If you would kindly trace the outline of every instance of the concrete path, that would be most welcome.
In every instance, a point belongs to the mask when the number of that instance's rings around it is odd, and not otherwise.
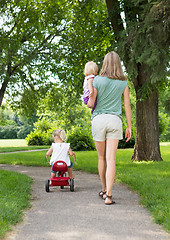
[[[62,190],[58,187],[54,188],[50,193],[46,193],[44,185],[45,181],[50,176],[50,168],[36,167],[14,166],[0,164],[0,169],[19,172],[31,176],[34,180],[32,198],[32,208],[26,211],[25,214],[24,221],[15,227],[14,226],[14,231],[7,236],[6,240],[49,240],[53,239],[60,240],[166,240],[170,239],[170,235],[163,230],[160,226],[154,223],[152,218],[148,212],[144,208],[139,205],[139,197],[125,186],[120,184],[115,184],[113,194],[116,203],[115,205],[105,206],[104,201],[98,197],[98,193],[101,189],[99,177],[94,174],[90,174],[78,171],[75,172],[75,192],[70,192],[69,187]]]

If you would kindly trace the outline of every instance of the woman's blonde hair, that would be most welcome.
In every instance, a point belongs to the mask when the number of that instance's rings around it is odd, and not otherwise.
[[[112,79],[127,80],[126,76],[123,73],[123,72],[120,59],[118,54],[116,52],[112,51],[112,52],[107,53],[105,57],[104,58],[103,64],[99,75],[101,76],[105,76]]]
[[[61,129],[58,129],[53,132],[53,137],[58,137],[64,142],[65,142],[67,138],[66,135],[65,131]]]
[[[98,69],[98,67],[96,63],[92,61],[90,61],[85,64],[84,73],[85,76],[92,75],[97,75]]]

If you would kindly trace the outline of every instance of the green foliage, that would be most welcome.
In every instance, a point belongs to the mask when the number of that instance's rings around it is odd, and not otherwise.
[[[20,139],[25,139],[30,132],[32,131],[33,127],[28,125],[24,125],[26,126],[22,126],[20,127],[18,132],[17,133],[17,138]]]
[[[12,66],[14,70],[10,76],[8,86],[9,102],[13,107],[22,109],[25,115],[30,116],[36,113],[39,108],[39,103],[46,93],[48,94],[53,84],[50,82],[52,77],[66,93],[68,90],[68,95],[73,96],[73,92],[78,100],[82,91],[82,87],[84,78],[83,71],[85,63],[90,60],[96,61],[100,67],[104,55],[113,48],[114,40],[114,35],[111,29],[105,4],[103,0],[87,1],[72,1],[67,3],[64,1],[51,1],[44,0],[40,3],[32,3],[32,1],[19,1],[14,3],[10,0],[7,4],[7,8],[3,13],[6,18],[10,19],[8,23],[9,29],[5,34],[5,21],[1,28],[3,35],[6,35],[7,41],[11,38],[11,44],[17,46],[13,49],[7,45],[5,49],[6,57],[8,53],[8,49],[12,51],[10,57],[13,61]],[[59,92],[52,92],[57,106],[62,102]],[[1,82],[6,77],[5,70]],[[4,60],[4,67],[8,62]],[[13,14],[9,11],[14,8]],[[13,23],[16,23],[16,25],[13,30]],[[53,13],[56,8],[57,12]]]
[[[27,135],[32,129],[33,128],[32,125],[29,125],[29,121],[24,116],[20,115],[19,116],[17,111],[12,111],[10,107],[6,104],[3,104],[0,108],[0,139],[13,139],[17,138],[20,139],[24,139]]]
[[[81,95],[83,91],[82,87],[84,77],[83,72],[86,61],[94,61],[98,64],[100,69],[103,59],[104,55],[109,51],[113,49],[114,41],[114,35],[111,29],[105,4],[103,0],[94,0],[92,1],[73,1],[72,8],[72,13],[69,20],[66,30],[62,32],[62,35],[60,40],[61,50],[61,56],[62,62],[55,71],[56,71],[58,75],[60,80],[69,86],[73,85],[76,90]]]
[[[133,135],[130,140],[127,142],[126,141],[124,132],[123,134],[123,139],[119,141],[118,148],[121,149],[130,148],[134,148],[135,143],[135,139]]]
[[[160,137],[160,141],[164,141],[165,142],[170,141],[170,100],[169,87],[169,83],[166,88],[164,90],[160,92],[159,99],[159,125]]]
[[[67,15],[71,13],[68,8],[70,4],[65,2],[65,0],[60,0],[52,1],[54,0],[32,1],[33,0],[15,1],[9,0],[0,5],[1,14],[0,19],[1,20],[0,31],[1,36],[0,41],[0,56],[1,60],[0,65],[0,83],[7,83],[7,87],[6,92],[12,101],[21,96],[25,89],[30,89],[38,95],[40,86],[45,85],[49,78],[49,74],[46,72],[50,72],[57,55],[59,56],[59,50],[58,39],[59,39],[67,24]],[[0,89],[0,105],[3,98],[3,89]]]
[[[90,129],[86,129],[79,126],[74,128],[70,131],[69,132],[67,142],[71,143],[71,146],[72,150],[77,151],[85,151],[94,150],[95,148],[94,142],[92,138],[91,131]]]
[[[0,125],[0,139],[16,139],[17,137],[17,133],[19,129],[19,127],[14,125],[10,125],[8,126],[3,126],[1,127]]]
[[[1,198],[0,205],[0,237],[4,237],[5,236],[5,232],[11,230],[11,226],[15,225],[17,223],[22,220],[23,210],[28,207],[30,206],[29,200],[30,200],[31,187],[31,183],[32,181],[30,177],[17,173],[7,171],[3,170],[0,170],[0,180],[1,184],[0,193],[0,200]]]
[[[3,104],[0,108],[0,126],[13,125],[17,125],[17,122],[15,121],[16,119],[14,118],[14,114],[9,107],[8,108],[6,104]]]
[[[38,120],[34,125],[35,126],[34,131],[27,135],[26,140],[28,145],[49,145],[51,144],[53,140],[52,138],[52,134],[55,129],[57,129],[57,124],[56,122],[52,124],[52,123],[47,120],[43,119],[42,120]]]
[[[32,145],[44,145],[43,137],[43,133],[36,131],[37,132],[32,132],[26,137],[27,143],[29,146]]]
[[[51,89],[47,92],[45,97],[42,99],[40,104],[39,105],[39,118],[42,119],[49,119],[54,122],[58,121],[56,122],[61,126],[59,127],[63,128],[68,131],[74,126],[80,125],[83,126],[86,124],[90,125],[90,117],[91,119],[90,111],[82,102],[82,101],[76,93],[73,88],[66,89],[58,86],[56,83]]]
[[[145,3],[141,0],[135,1],[114,1],[120,4],[118,8],[114,8],[113,14],[116,21],[116,26],[118,29],[123,20],[118,16],[121,12],[125,13],[125,27],[117,34],[116,29],[113,34],[108,17],[106,6],[103,0],[87,1],[73,1],[69,2],[61,1],[44,0],[40,2],[25,1],[18,1],[14,2],[10,0],[0,5],[3,20],[0,29],[1,36],[0,45],[2,49],[0,52],[2,60],[0,64],[0,82],[9,81],[7,92],[11,97],[9,102],[14,106],[23,110],[24,114],[37,118],[37,115],[48,118],[49,116],[60,122],[61,127],[68,130],[79,121],[79,111],[75,111],[74,104],[82,93],[83,75],[84,64],[90,60],[94,60],[100,67],[104,56],[108,51],[116,49],[123,59],[130,78],[133,80],[138,76],[145,75],[144,79],[150,82],[143,85],[142,83],[136,88],[140,87],[143,95],[149,92],[153,86],[160,88],[162,83],[166,82],[167,62],[168,62],[167,45],[169,21],[168,10],[168,0],[161,1],[160,3],[151,1]],[[58,84],[49,83],[50,77],[54,77]],[[167,130],[164,130],[162,134],[166,134]],[[135,128],[135,120],[132,127]],[[142,65],[148,68],[141,68]],[[166,118],[161,116],[161,120]],[[2,123],[6,126],[6,121]]]
[[[126,22],[126,28],[125,25],[116,34],[119,39],[118,43],[118,47],[121,57],[124,61],[125,66],[126,65],[129,76],[132,80],[142,74],[145,76],[145,81],[146,89],[141,83],[140,87],[142,87],[144,95],[146,90],[147,92],[149,87],[159,87],[163,85],[166,86],[167,78],[166,80],[167,72],[167,68],[169,64],[168,47],[169,49],[169,38],[168,34],[169,24],[169,18],[168,14],[169,4],[167,0],[159,1],[151,1],[145,2],[142,0],[138,1],[134,0],[129,2],[125,1],[119,2],[120,6],[119,10],[113,8],[113,16],[117,10],[121,12],[124,11],[125,15],[124,21]],[[120,20],[116,19],[115,24]],[[119,23],[119,24],[123,24],[123,21]]]
[[[77,145],[76,149],[82,148],[82,150],[89,149],[94,149],[93,145],[94,145],[91,135],[91,131],[90,127],[91,125],[90,121],[91,117],[90,110],[83,104],[81,100],[76,98],[74,91],[67,92],[64,97],[64,90],[54,87],[48,92],[42,102],[43,103],[40,107],[39,113],[41,120],[38,120],[34,125],[35,127],[33,132],[26,137],[28,145],[45,145],[50,144],[53,140],[51,137],[54,130],[59,129],[64,129],[71,142],[71,146],[75,149],[75,145]],[[55,97],[56,95],[60,96],[59,100],[58,100],[60,104],[56,104]],[[73,133],[74,137],[72,139],[71,136]],[[87,126],[90,129],[86,130]]]
[[[34,131],[29,134],[28,135],[26,139],[28,145],[50,145],[53,141],[52,134],[54,130],[59,129],[61,128],[59,124],[60,122],[51,123],[47,120],[43,119],[35,123],[34,126],[35,126]],[[71,126],[73,127],[69,130],[65,129],[63,130],[67,130],[67,135],[68,137],[67,142],[71,142],[71,148],[78,151],[81,150],[91,150],[95,149],[94,142],[91,135],[91,129],[86,129],[85,127],[81,126]],[[62,120],[61,123],[63,123],[64,124]]]
[[[21,126],[11,125],[7,125],[5,126],[0,126],[0,139],[24,139],[27,135],[27,134],[31,132],[32,128],[32,126]]]

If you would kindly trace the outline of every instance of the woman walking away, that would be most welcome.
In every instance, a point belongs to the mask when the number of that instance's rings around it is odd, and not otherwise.
[[[112,198],[112,189],[115,178],[116,168],[116,153],[118,145],[119,139],[123,139],[122,120],[122,107],[121,100],[123,95],[124,100],[124,104],[126,117],[127,121],[127,128],[125,134],[126,141],[129,141],[131,137],[131,111],[128,85],[127,78],[124,76],[119,56],[116,52],[112,51],[107,54],[104,59],[102,67],[99,76],[95,77],[93,81],[94,92],[93,96],[89,100],[87,106],[93,108],[94,103],[97,96],[97,104],[93,112],[92,117],[92,133],[95,144],[98,154],[98,168],[99,174],[101,181],[102,186],[102,190],[98,195],[105,200],[105,204],[108,205],[115,203],[115,202]]]

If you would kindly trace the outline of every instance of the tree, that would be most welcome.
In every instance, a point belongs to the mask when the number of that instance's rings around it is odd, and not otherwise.
[[[2,0],[0,3],[0,56],[1,60],[0,65],[0,82],[2,85],[0,89],[0,107],[5,93],[9,95],[19,95],[26,89],[30,89],[38,94],[38,90],[40,86],[45,85],[48,80],[50,71],[53,66],[53,64],[60,55],[59,51],[58,40],[60,38],[61,32],[65,29],[67,22],[67,16],[70,12],[68,8],[69,2],[62,0],[46,0],[36,1],[30,0],[8,1]]]
[[[167,0],[159,1],[134,0],[130,1],[125,0],[121,1],[115,0],[106,0],[107,9],[114,32],[114,34],[117,44],[117,51],[123,60],[129,76],[133,82],[136,94],[136,139],[135,148],[133,153],[132,160],[136,160],[140,161],[145,160],[153,160],[160,161],[162,160],[160,152],[159,141],[158,110],[158,94],[159,88],[163,86],[166,80],[166,75],[168,63],[168,54],[169,40],[168,36],[169,24],[169,14],[168,16],[169,3]]]
[[[0,80],[2,83],[2,87],[0,91],[0,105],[5,92],[14,96],[20,94],[22,101],[17,102],[19,107],[22,105],[26,112],[30,110],[33,105],[38,109],[39,98],[44,97],[44,88],[48,93],[47,83],[50,72],[59,77],[61,87],[72,96],[75,94],[78,99],[82,91],[84,65],[88,60],[93,60],[100,66],[104,56],[107,52],[115,49],[123,60],[125,66],[129,77],[133,82],[136,93],[136,125],[137,129],[136,136],[136,143],[133,156],[133,160],[161,160],[159,144],[158,109],[158,91],[162,86],[165,81],[166,72],[168,60],[168,34],[169,20],[168,11],[169,3],[167,0],[156,2],[143,0],[131,1],[106,0],[106,6],[104,0],[60,1],[44,0],[40,1],[26,0],[13,2],[12,0],[7,1],[3,0],[0,3],[0,15],[2,22],[0,26],[0,55],[2,60],[0,64]],[[56,102],[61,103],[56,96]],[[108,19],[107,9],[111,20]],[[16,98],[13,98],[16,104]]]
[[[103,0],[84,0],[80,1],[76,0],[72,4],[72,13],[70,16],[69,22],[66,29],[62,33],[59,44],[60,44],[61,62],[60,66],[57,66],[56,71],[62,83],[67,84],[67,87],[74,86],[78,94],[82,94],[83,89],[82,86],[83,86],[84,74],[83,74],[85,63],[88,61],[95,61],[100,67],[102,63],[104,54],[114,48],[112,47],[115,43],[114,35],[110,24],[105,3]]]
[[[1,12],[0,17],[0,55],[2,60],[0,64],[0,81],[2,84],[0,91],[0,106],[5,92],[8,96],[8,101],[14,109],[18,108],[26,115],[30,117],[35,116],[35,112],[38,108],[39,99],[44,98],[45,93],[51,88],[50,77],[53,76],[66,91],[70,92],[70,90],[75,91],[78,99],[82,93],[82,86],[84,77],[83,72],[84,66],[87,61],[93,60],[100,64],[106,51],[111,50],[114,43],[113,31],[108,20],[105,3],[99,0],[89,1],[57,1],[47,0],[39,1],[27,0],[14,2],[10,0],[6,2],[5,0],[0,2],[0,8]]]
[[[50,75],[54,76],[59,85],[64,91],[66,95],[75,93],[77,99],[79,99],[83,89],[82,87],[84,78],[83,72],[85,63],[90,60],[94,60],[100,65],[106,52],[110,51],[113,47],[114,41],[113,32],[110,25],[104,1],[95,0],[93,1],[76,1],[70,1],[69,5],[64,6],[64,11],[62,8],[62,3],[58,10],[59,13],[55,13],[55,14],[63,17],[59,21],[52,25],[53,31],[58,37],[50,36],[56,40],[49,41],[45,45],[43,51],[39,51],[37,56],[33,60],[27,61],[23,68],[26,71],[21,75],[13,74],[8,84],[8,88],[11,94],[11,88],[15,90],[8,100],[13,109],[20,109],[21,113],[30,117],[35,116],[39,108],[40,103],[39,99],[44,99],[45,95],[54,87],[52,83],[47,82]],[[39,18],[37,21],[37,25],[43,25],[44,26],[43,30],[38,28],[40,27],[34,28],[33,37],[39,35],[43,38],[44,37],[43,33],[47,28],[46,32],[51,31],[49,26],[50,22],[51,10],[44,9],[42,4],[38,5],[40,11]],[[54,93],[57,107],[60,102],[60,91]],[[31,0],[29,0],[24,13],[23,12],[24,20],[27,16]],[[46,15],[47,20],[45,26],[43,24],[44,20],[41,16],[42,12],[46,12]],[[41,38],[38,38],[36,42],[37,46],[41,45]],[[16,32],[15,39],[20,39],[19,32]],[[27,46],[32,45],[32,38],[27,42]],[[48,1],[49,7],[54,7],[54,3]],[[20,2],[17,3],[17,8],[20,8]],[[21,86],[20,87],[16,87],[16,83]],[[12,82],[14,77],[15,75],[15,82]],[[39,33],[34,36],[34,32]],[[12,4],[11,8],[15,7]],[[27,3],[24,1],[23,5]],[[18,55],[19,60],[21,56]]]

